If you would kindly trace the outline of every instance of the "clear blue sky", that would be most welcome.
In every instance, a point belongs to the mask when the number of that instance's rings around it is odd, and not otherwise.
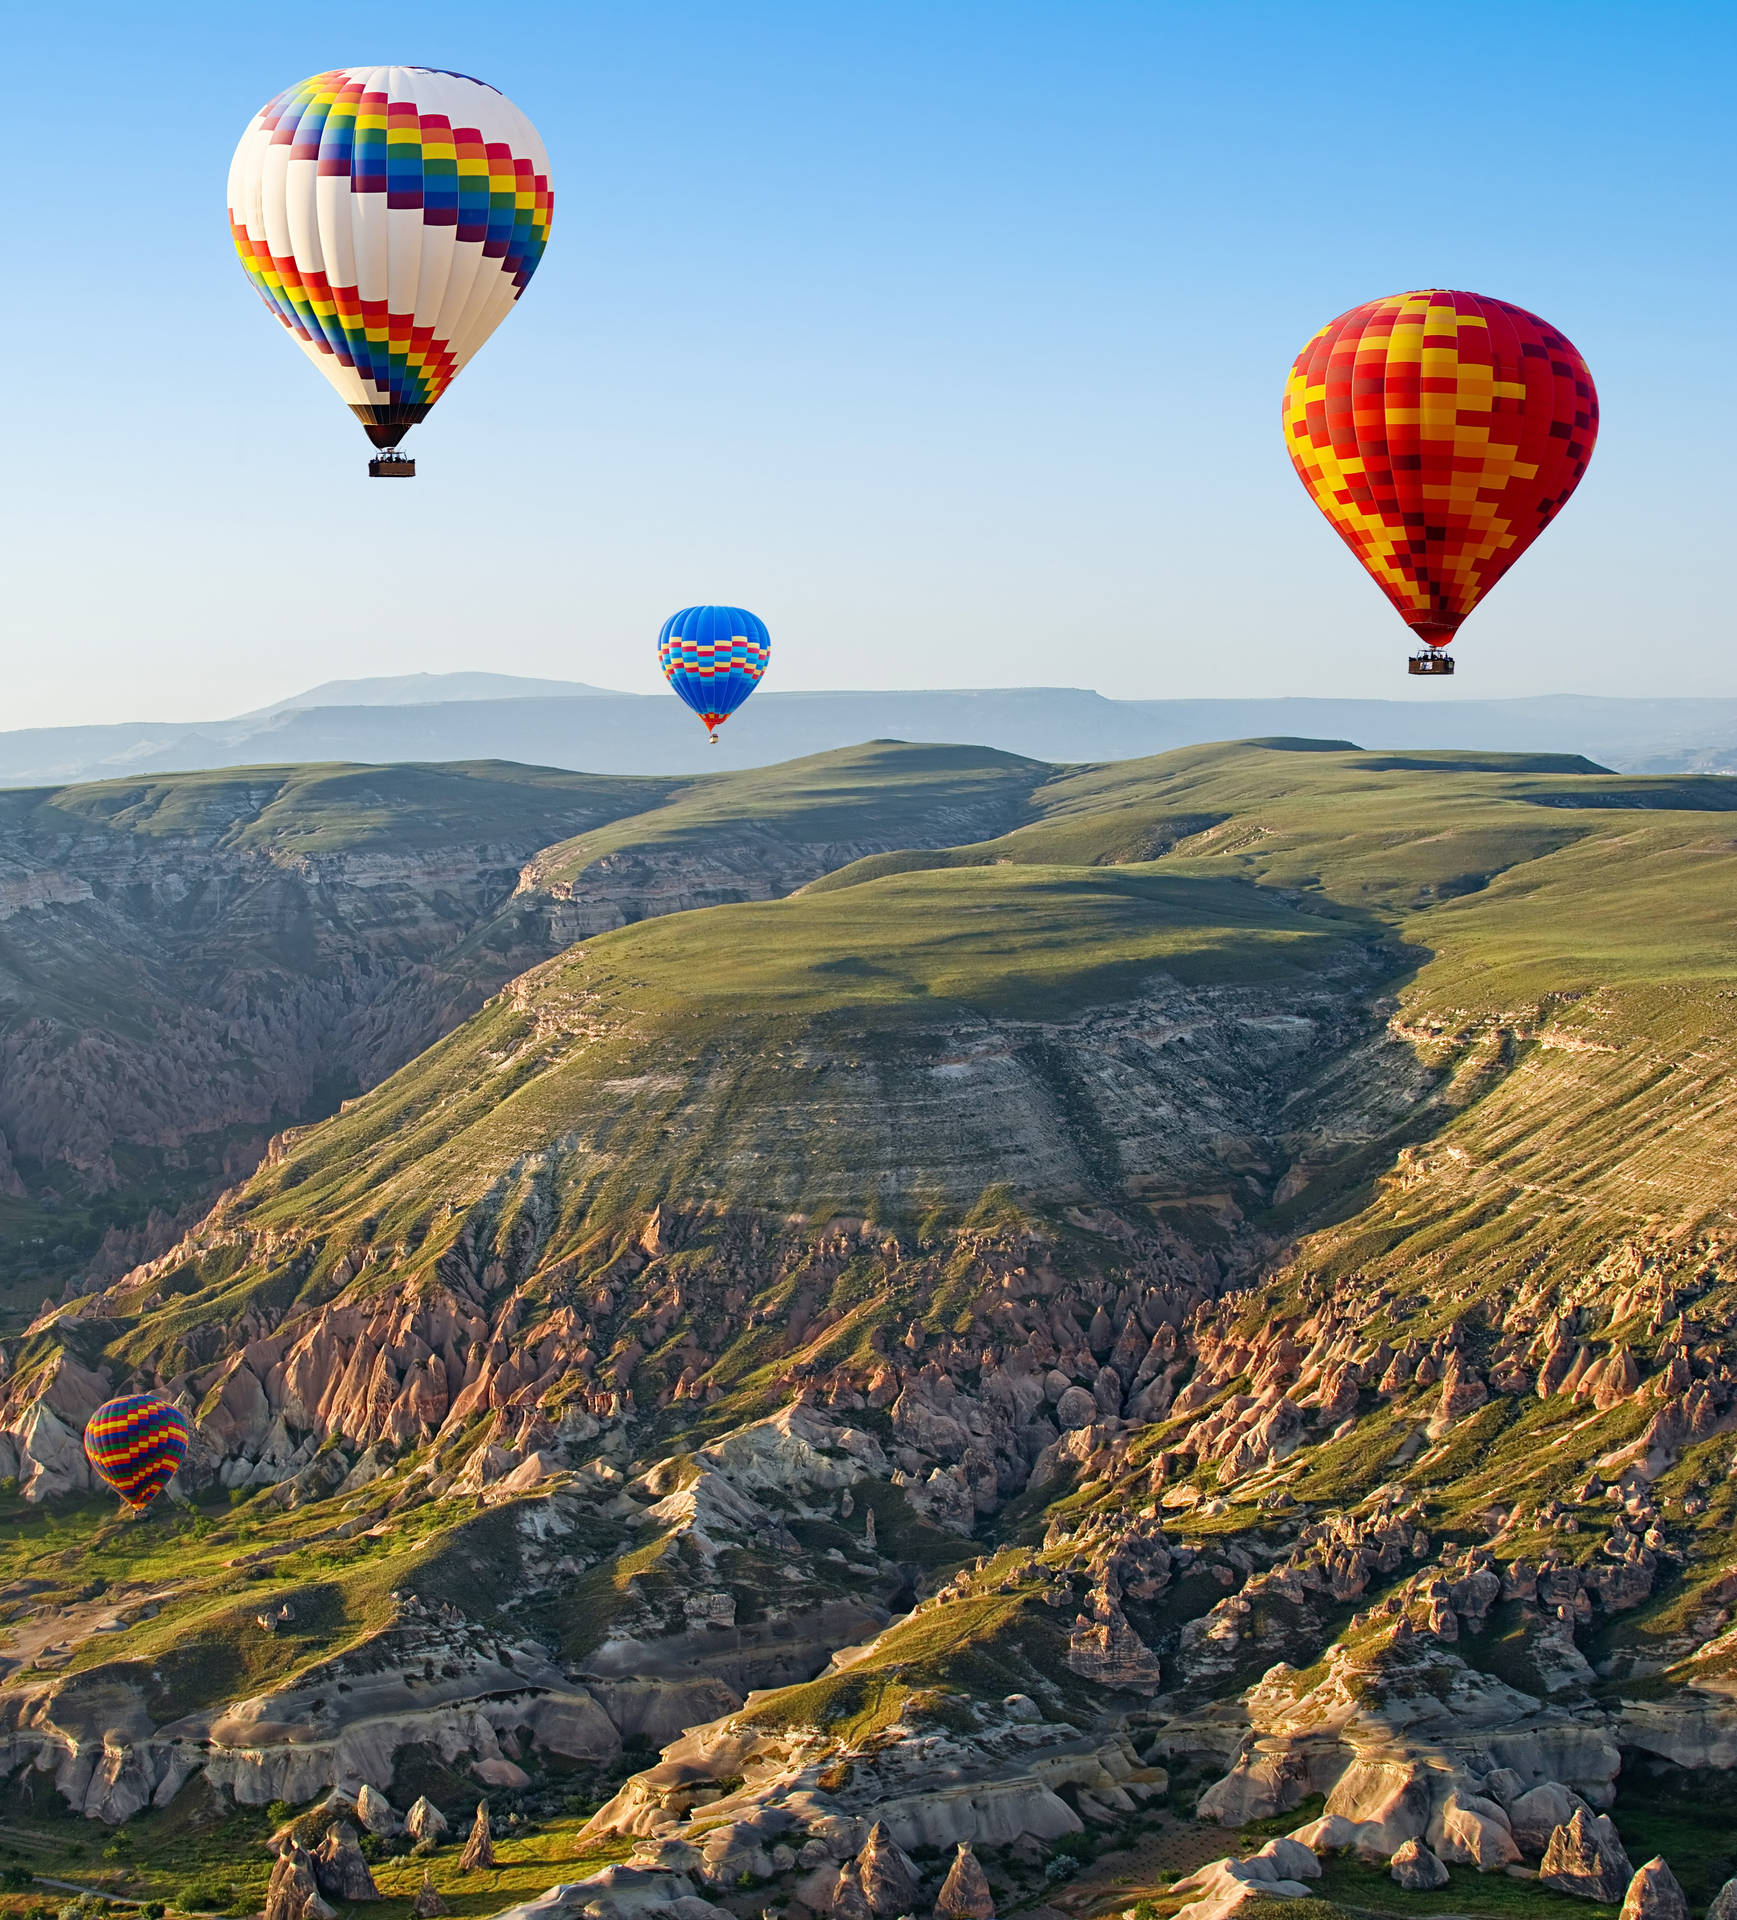
[[[1456,7],[915,0],[876,4],[489,4],[63,5],[12,19],[4,411],[8,725],[230,713],[334,676],[485,667],[652,690],[659,621],[685,602],[733,599],[762,613],[775,639],[770,688],[1075,684],[1123,696],[1449,692],[1403,677],[1404,631],[1298,487],[1277,431],[1287,362],[1318,324],[1364,298],[1426,284],[1461,286],[1520,302],[1564,328],[1592,364],[1605,408],[1601,444],[1576,500],[1464,630],[1455,696],[1559,691],[1737,694],[1730,621],[1734,8],[1724,5],[1462,0]],[[491,79],[534,119],[551,153],[557,212],[549,252],[525,299],[410,442],[422,470],[407,486],[370,483],[362,433],[250,292],[224,230],[225,170],[246,119],[274,91],[314,70],[368,60],[445,66]]]

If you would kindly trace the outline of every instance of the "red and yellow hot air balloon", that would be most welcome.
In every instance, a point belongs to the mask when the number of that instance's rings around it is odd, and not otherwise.
[[[1289,456],[1312,498],[1424,646],[1410,661],[1411,673],[1452,674],[1454,662],[1444,650],[1461,624],[1567,502],[1586,470],[1598,434],[1598,399],[1586,362],[1564,335],[1539,317],[1507,302],[1463,291],[1425,289],[1365,302],[1324,326],[1296,358],[1284,391],[1283,422]]]

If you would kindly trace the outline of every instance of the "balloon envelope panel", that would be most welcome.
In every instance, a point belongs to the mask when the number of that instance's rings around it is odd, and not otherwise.
[[[744,609],[722,606],[699,606],[681,610],[666,621],[659,637],[659,657],[668,681],[683,701],[702,719],[710,732],[741,705],[762,678],[769,658],[770,636],[762,620]]]
[[[1443,644],[1565,504],[1587,468],[1598,432],[1598,404],[1592,377],[1577,349],[1556,329],[1523,308],[1467,292],[1430,289],[1369,301],[1324,326],[1296,358],[1284,391],[1283,418],[1287,449],[1307,491],[1421,641]]]
[[[158,1496],[169,1483],[186,1456],[192,1435],[191,1427],[179,1409],[153,1394],[115,1398],[97,1410],[85,1427],[84,1446],[89,1463],[102,1480],[130,1504],[142,1508]]]
[[[229,220],[237,252],[259,294],[349,405],[361,412],[386,407],[413,409],[419,419],[510,310],[539,264],[553,216],[547,155],[531,122],[497,89],[465,76],[420,67],[345,67],[316,75],[280,93],[254,117],[234,153],[229,176]]]

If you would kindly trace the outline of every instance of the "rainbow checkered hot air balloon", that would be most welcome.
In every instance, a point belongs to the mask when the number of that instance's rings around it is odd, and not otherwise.
[[[710,605],[685,608],[665,621],[658,642],[659,657],[667,679],[682,701],[701,718],[715,744],[717,727],[746,700],[761,679],[769,659],[770,637],[764,622],[746,610],[728,606]]]
[[[115,1398],[94,1412],[84,1431],[84,1449],[92,1470],[133,1508],[144,1509],[163,1492],[184,1460],[192,1438],[191,1425],[177,1408],[153,1393]]]
[[[1369,301],[1325,325],[1296,358],[1282,398],[1286,447],[1306,490],[1424,646],[1409,668],[1414,673],[1452,673],[1453,661],[1442,652],[1460,625],[1563,507],[1585,473],[1598,433],[1598,401],[1587,364],[1566,337],[1538,316],[1509,303],[1462,291],[1425,289]]]
[[[534,126],[511,101],[487,83],[448,71],[406,66],[357,66],[320,72],[275,96],[251,121],[234,154],[228,184],[229,227],[242,264],[266,305],[350,406],[380,453],[369,470],[380,477],[414,475],[414,462],[391,453],[510,311],[540,262],[553,217],[548,159]]]

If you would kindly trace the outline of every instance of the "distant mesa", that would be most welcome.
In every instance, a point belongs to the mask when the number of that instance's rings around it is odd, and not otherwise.
[[[228,719],[35,728],[0,733],[0,787],[35,786],[240,766],[494,760],[584,772],[663,776],[762,767],[875,739],[974,745],[1056,762],[1113,762],[1237,739],[1291,752],[1388,751],[1582,756],[1588,763],[1630,773],[1737,773],[1737,700],[1617,699],[1570,695],[1508,700],[1365,700],[1321,698],[1122,700],[1071,687],[761,691],[711,746],[673,695],[631,693],[587,683],[477,671],[334,680]]]

